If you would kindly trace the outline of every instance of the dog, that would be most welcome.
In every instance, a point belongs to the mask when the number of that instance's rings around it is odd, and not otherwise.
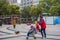
[[[15,34],[19,34],[20,32],[19,31],[15,31]]]

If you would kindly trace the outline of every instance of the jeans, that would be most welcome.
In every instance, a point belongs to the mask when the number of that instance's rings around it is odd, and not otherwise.
[[[39,32],[41,32],[41,29],[38,29]]]
[[[15,28],[15,26],[17,25],[13,25],[14,30]]]
[[[41,29],[41,33],[43,39],[44,36],[46,39],[46,33],[45,29]]]

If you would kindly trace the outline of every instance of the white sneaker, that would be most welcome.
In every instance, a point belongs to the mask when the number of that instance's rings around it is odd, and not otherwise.
[[[46,40],[46,38],[42,38],[45,40]]]

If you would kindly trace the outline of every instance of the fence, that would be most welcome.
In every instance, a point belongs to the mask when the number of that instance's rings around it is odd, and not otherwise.
[[[49,25],[54,24],[60,24],[60,16],[45,16],[43,17],[46,23],[47,24],[51,24]],[[20,18],[20,23],[25,23],[29,22],[34,23],[32,22],[33,18]]]
[[[46,21],[46,24],[60,24],[60,16],[44,16],[44,20]]]
[[[46,24],[60,24],[60,16],[45,16],[43,17],[46,22]],[[17,23],[17,24],[24,23],[28,23],[29,22],[34,23],[32,22],[33,18],[20,18],[20,15],[17,19],[16,17]],[[3,24],[4,22],[5,21],[7,22],[8,20],[8,22],[11,21],[12,17],[11,16],[6,18],[6,19],[7,20],[3,20]],[[4,18],[3,19],[5,18],[1,17],[0,18]],[[10,20],[10,18],[11,18],[11,19]],[[6,23],[5,22],[5,24],[6,24]]]
[[[19,25],[20,21],[20,18],[19,20],[20,16],[21,15],[2,15],[1,14],[0,19],[2,19],[2,23],[5,24],[11,24],[11,22],[13,19],[14,17]]]
[[[20,18],[20,23],[26,23],[30,22],[33,23],[31,18]]]

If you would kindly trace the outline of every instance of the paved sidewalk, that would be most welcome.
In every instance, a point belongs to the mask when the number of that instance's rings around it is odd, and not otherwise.
[[[20,33],[16,35],[14,32],[15,31],[9,30],[6,28],[10,27],[10,29],[14,29],[12,27],[12,25],[3,25],[2,29],[1,27],[0,29],[0,33],[1,37],[0,35],[0,40],[25,40],[26,39],[26,35],[29,29],[30,28],[26,26],[28,25],[22,24],[21,25],[17,25],[15,30],[20,31]],[[44,40],[60,40],[60,25],[47,25],[47,30],[46,28],[47,35],[47,39]],[[38,31],[38,34],[34,35],[38,38],[35,40],[43,40],[45,39],[41,39],[41,35]],[[32,36],[31,38],[30,36],[29,40],[33,40]]]

